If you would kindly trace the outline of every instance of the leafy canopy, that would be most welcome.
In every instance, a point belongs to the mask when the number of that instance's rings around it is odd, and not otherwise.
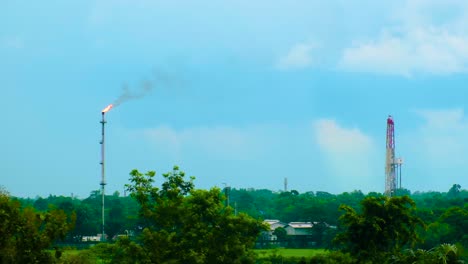
[[[195,189],[193,182],[194,178],[185,179],[185,173],[175,166],[173,171],[162,175],[163,181],[160,188],[154,186],[156,173],[152,170],[144,174],[134,169],[130,174],[130,183],[126,186],[131,196],[135,198],[141,206],[140,215],[144,220],[143,230],[141,236],[141,250],[138,249],[139,245],[135,243],[121,243],[134,250],[127,250],[139,255],[134,257],[143,263],[253,263],[254,259],[252,249],[259,232],[264,229],[263,223],[244,214],[234,215],[232,209],[223,205],[223,197],[219,188],[213,188],[209,190],[203,190]]]
[[[361,212],[357,212],[352,208],[344,204],[339,208],[345,212],[340,218],[340,222],[344,228],[344,232],[340,233],[334,240],[341,245],[342,249],[362,261],[384,259],[384,255],[399,252],[406,246],[412,245],[418,241],[416,227],[425,225],[418,217],[414,215],[415,205],[414,201],[406,195],[402,197],[367,197],[361,201]]]
[[[19,202],[11,199],[7,193],[0,192],[0,263],[52,263],[53,260],[49,252],[46,251],[56,239],[64,239],[67,233],[74,227],[75,219],[75,214],[68,215],[62,210],[56,209],[43,212],[38,212],[31,207],[22,208]]]

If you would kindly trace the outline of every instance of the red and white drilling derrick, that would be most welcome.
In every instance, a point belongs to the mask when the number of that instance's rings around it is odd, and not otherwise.
[[[397,188],[401,188],[401,167],[404,161],[400,158],[395,158],[395,144],[394,121],[391,115],[387,119],[387,124],[386,147],[386,154],[385,177],[385,195],[390,196],[395,196]]]

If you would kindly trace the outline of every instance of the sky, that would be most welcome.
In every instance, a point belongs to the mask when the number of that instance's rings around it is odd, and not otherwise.
[[[54,195],[72,195],[84,198],[100,188],[101,174],[100,166],[101,110],[111,103],[119,103],[106,114],[106,193],[123,192],[132,169],[157,171],[156,185],[161,183],[161,175],[177,165],[189,175],[195,176],[195,186],[199,188],[223,187],[283,190],[284,178],[288,179],[288,189],[337,193],[357,190],[383,192],[385,185],[385,144],[387,115],[392,115],[395,121],[396,155],[403,158],[402,186],[412,191],[447,191],[456,183],[468,188],[468,51],[468,2],[455,0],[349,1],[340,0],[254,1],[243,0],[231,1],[126,1],[7,1],[0,2],[0,185],[14,196],[31,197]]]

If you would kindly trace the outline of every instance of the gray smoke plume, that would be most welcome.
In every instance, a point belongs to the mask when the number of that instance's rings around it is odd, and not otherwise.
[[[155,86],[159,88],[168,88],[173,89],[182,86],[180,78],[174,78],[177,75],[166,72],[159,70],[155,70],[152,75],[152,79],[143,79],[140,83],[136,88],[131,90],[128,84],[126,82],[123,86],[123,90],[120,96],[113,102],[113,107],[119,106],[121,104],[131,100],[143,98],[144,97],[151,93]]]
[[[137,90],[133,91],[130,90],[128,84],[124,84],[123,87],[123,91],[121,95],[114,101],[113,106],[115,107],[130,100],[139,99],[149,94],[153,89],[154,85],[152,81],[148,80],[143,80],[139,86]]]

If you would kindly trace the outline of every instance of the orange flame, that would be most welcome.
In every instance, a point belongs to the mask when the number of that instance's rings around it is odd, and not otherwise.
[[[113,104],[108,105],[106,108],[105,107],[102,111],[102,113],[105,113],[109,111],[113,106]]]

